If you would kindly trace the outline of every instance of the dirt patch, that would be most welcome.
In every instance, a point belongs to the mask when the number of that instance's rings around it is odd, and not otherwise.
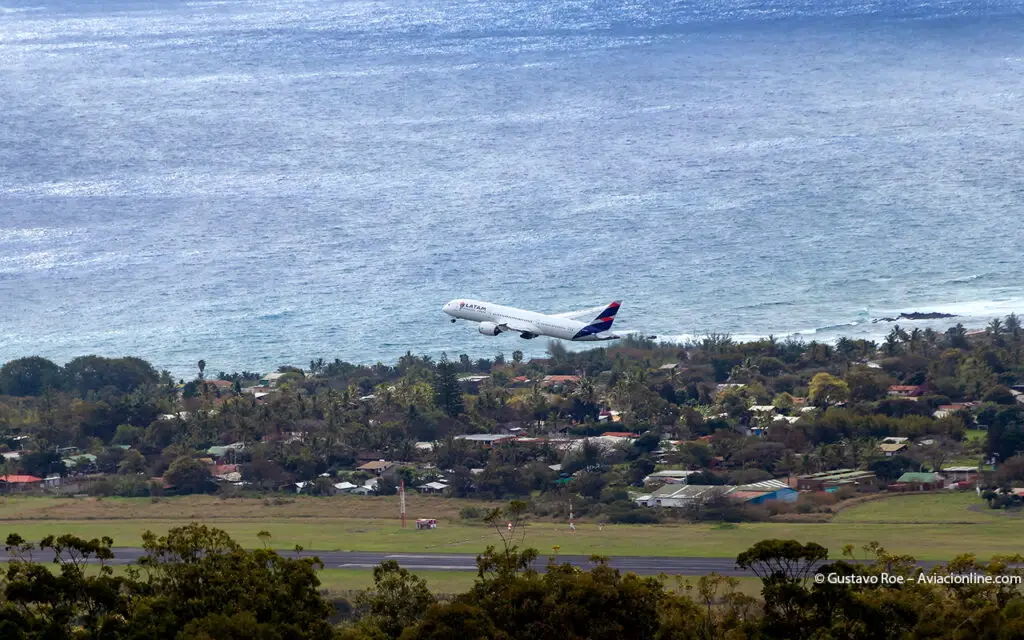
[[[238,520],[277,518],[308,518],[393,519],[398,517],[400,510],[398,497],[351,496],[318,497],[300,496],[279,500],[252,497],[223,499],[206,495],[153,499],[148,498],[128,499],[54,498],[24,499],[8,510],[0,503],[0,521],[52,520],[71,521],[75,520],[166,519],[198,520]],[[407,495],[407,513],[426,513],[432,518],[458,520],[460,511],[466,507],[474,507],[484,512],[499,504],[431,496]]]
[[[982,513],[1011,518],[1020,518],[1024,517],[1024,511],[1020,507],[1009,509],[992,509],[984,504],[970,505],[966,508],[970,511],[978,513]]]

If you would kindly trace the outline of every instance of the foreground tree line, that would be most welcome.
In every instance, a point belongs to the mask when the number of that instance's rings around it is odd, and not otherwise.
[[[908,471],[938,470],[950,460],[998,460],[1000,468],[985,484],[1004,493],[1024,481],[1024,408],[1014,387],[1024,384],[1024,337],[1018,319],[1012,315],[971,336],[960,324],[944,332],[896,327],[882,343],[841,338],[834,344],[772,339],[737,344],[727,335],[710,334],[684,346],[631,338],[614,347],[569,353],[559,342],[550,344],[550,358],[525,362],[520,352],[489,359],[403,356],[393,365],[364,366],[315,359],[306,370],[284,366],[268,395],[249,393],[263,376],[249,372],[211,374],[201,360],[194,380],[177,380],[137,358],[80,357],[62,366],[40,357],[21,358],[0,366],[0,451],[18,454],[4,459],[4,474],[103,474],[107,478],[81,490],[103,495],[145,496],[162,493],[168,485],[177,493],[294,490],[296,481],[309,483],[302,492],[326,495],[342,480],[360,484],[369,478],[353,471],[360,461],[383,459],[402,462],[400,475],[382,479],[375,491],[390,494],[400,478],[410,487],[442,479],[450,496],[495,499],[542,494],[551,505],[564,505],[573,496],[580,513],[637,522],[661,517],[637,512],[626,493],[658,467],[703,470],[703,484],[742,484],[787,475],[847,468],[871,469],[885,485]],[[552,446],[547,440],[480,447],[455,436],[499,432],[513,428],[532,436],[591,437],[611,430],[640,436],[615,446]],[[241,445],[222,461],[238,465],[242,488],[214,479],[207,450],[229,444]],[[878,449],[879,440],[892,436],[912,438],[906,451],[888,457]],[[892,397],[892,385],[914,385],[916,398]],[[69,466],[70,447],[95,457]],[[985,427],[983,439],[967,439],[968,429]],[[579,376],[572,381],[549,383],[546,376]],[[476,373],[485,379],[469,385],[459,377]],[[760,408],[774,408],[776,421]]]
[[[691,584],[665,577],[641,577],[611,568],[606,558],[595,557],[586,571],[550,557],[543,572],[536,571],[537,550],[520,548],[509,538],[501,549],[490,548],[479,556],[476,583],[465,593],[437,598],[423,580],[389,560],[373,570],[375,586],[349,600],[332,599],[321,590],[317,572],[324,566],[314,557],[288,557],[270,549],[244,550],[222,531],[193,524],[160,536],[144,536],[145,556],[121,573],[112,570],[112,539],[85,540],[72,536],[49,537],[34,546],[13,533],[6,541],[10,562],[0,586],[0,637],[10,640],[120,638],[309,640],[522,639],[765,639],[798,640],[912,638],[963,640],[1020,638],[1024,633],[1024,598],[1019,587],[1004,583],[951,584],[933,581],[936,577],[971,574],[1011,577],[1023,573],[1009,564],[1024,560],[1020,556],[981,563],[966,555],[924,574],[910,557],[892,555],[872,544],[868,562],[854,562],[852,549],[844,549],[843,559],[829,561],[827,550],[811,542],[762,540],[737,558],[737,564],[761,579],[761,599],[740,593],[737,579],[711,574]],[[55,555],[53,567],[43,559]],[[830,576],[819,583],[814,574]]]

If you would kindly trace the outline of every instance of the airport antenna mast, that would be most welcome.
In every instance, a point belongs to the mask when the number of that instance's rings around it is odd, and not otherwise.
[[[401,525],[404,530],[406,527],[406,504],[405,497],[404,478],[400,482],[399,493],[400,497]]]

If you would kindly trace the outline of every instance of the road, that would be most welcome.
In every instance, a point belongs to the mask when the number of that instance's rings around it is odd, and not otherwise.
[[[476,571],[476,556],[472,554],[431,554],[330,551],[304,551],[297,555],[309,557],[318,556],[327,569],[371,569],[386,560],[396,560],[401,566],[413,571]],[[733,558],[670,557],[619,556],[610,558],[609,564],[614,568],[640,575],[657,575],[663,573],[671,575],[700,576],[715,572],[721,575],[741,577],[754,575],[737,567]],[[120,565],[133,564],[144,554],[144,550],[137,548],[115,548],[115,559],[108,564]],[[557,561],[570,563],[585,568],[591,566],[588,556],[559,555]],[[34,556],[36,560],[49,561],[53,558],[52,554],[44,555],[37,552]],[[547,562],[547,556],[541,556],[535,565],[541,571]],[[919,566],[927,569],[941,563],[937,562],[918,562]],[[0,562],[6,562],[10,559],[5,551],[0,550]],[[281,550],[282,555],[293,557],[296,552]]]

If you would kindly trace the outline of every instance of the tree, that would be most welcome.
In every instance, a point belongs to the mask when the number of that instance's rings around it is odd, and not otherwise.
[[[42,478],[52,474],[58,474],[63,475],[66,471],[65,466],[59,454],[54,451],[36,451],[22,455],[19,461],[22,471],[26,474]]]
[[[794,540],[764,540],[737,556],[736,564],[741,568],[751,570],[762,582],[762,595],[765,603],[764,624],[769,637],[804,638],[812,636],[813,625],[809,625],[811,599],[807,584],[812,574],[828,556],[828,550],[815,543],[802,544]]]
[[[61,370],[55,363],[40,357],[28,357],[7,362],[0,369],[0,395],[21,396],[40,396],[47,389],[53,388],[58,389],[61,385]]]
[[[146,361],[131,357],[112,359],[92,355],[75,358],[64,366],[63,371],[66,389],[84,397],[89,391],[99,390],[109,386],[123,393],[129,393],[142,386],[156,384],[159,380],[159,376],[153,367]]]
[[[972,356],[967,358],[960,364],[957,374],[958,381],[967,396],[972,399],[980,399],[990,387],[995,386],[995,375],[988,363],[979,357]]]
[[[1008,387],[1001,385],[997,385],[989,389],[982,400],[985,402],[991,402],[996,404],[1009,405],[1014,405],[1016,402],[1016,398]]]
[[[107,564],[113,557],[111,538],[86,540],[73,536],[47,537],[35,546],[13,533],[7,539],[10,562],[0,604],[0,629],[4,638],[120,638],[261,639],[330,640],[335,634],[329,619],[334,609],[320,594],[316,572],[324,566],[315,558],[285,558],[270,550],[245,551],[223,532],[195,524],[173,529],[163,538],[148,532],[143,536],[145,555],[123,575],[115,575]],[[36,548],[55,556],[56,572],[30,558]],[[100,567],[87,569],[89,561],[98,561]]]
[[[512,357],[513,363],[517,366],[521,364],[523,360],[524,355],[521,350],[513,350]]]
[[[462,413],[464,409],[462,390],[458,380],[455,365],[450,362],[443,353],[441,358],[437,364],[434,387],[436,395],[436,404],[450,417],[455,417]]]
[[[374,624],[389,638],[398,638],[404,629],[413,625],[422,617],[430,605],[435,604],[435,599],[423,579],[400,567],[396,560],[386,560],[373,569],[374,583],[374,590],[363,592],[357,599],[357,605],[368,610]]]
[[[118,465],[117,473],[123,475],[136,475],[145,472],[145,459],[140,452],[134,449],[130,449],[124,453],[124,455]]]
[[[448,640],[456,638],[460,640],[504,640],[510,636],[497,629],[492,621],[483,610],[478,607],[456,601],[445,605],[437,605],[430,607],[417,625],[409,628],[400,636],[401,640]]]
[[[845,401],[849,396],[849,387],[846,382],[839,378],[830,374],[822,372],[815,375],[812,379],[809,388],[809,401],[813,404],[824,407]]]
[[[857,367],[847,375],[846,380],[849,387],[849,400],[854,401],[877,401],[886,397],[889,386],[896,383],[893,378],[881,371],[864,367]]]
[[[181,493],[203,493],[212,489],[212,476],[208,467],[196,459],[186,456],[181,456],[172,462],[163,479]]]
[[[198,361],[198,370],[199,372],[198,377],[201,381],[204,377],[204,373],[206,365],[205,360],[202,359]]]

